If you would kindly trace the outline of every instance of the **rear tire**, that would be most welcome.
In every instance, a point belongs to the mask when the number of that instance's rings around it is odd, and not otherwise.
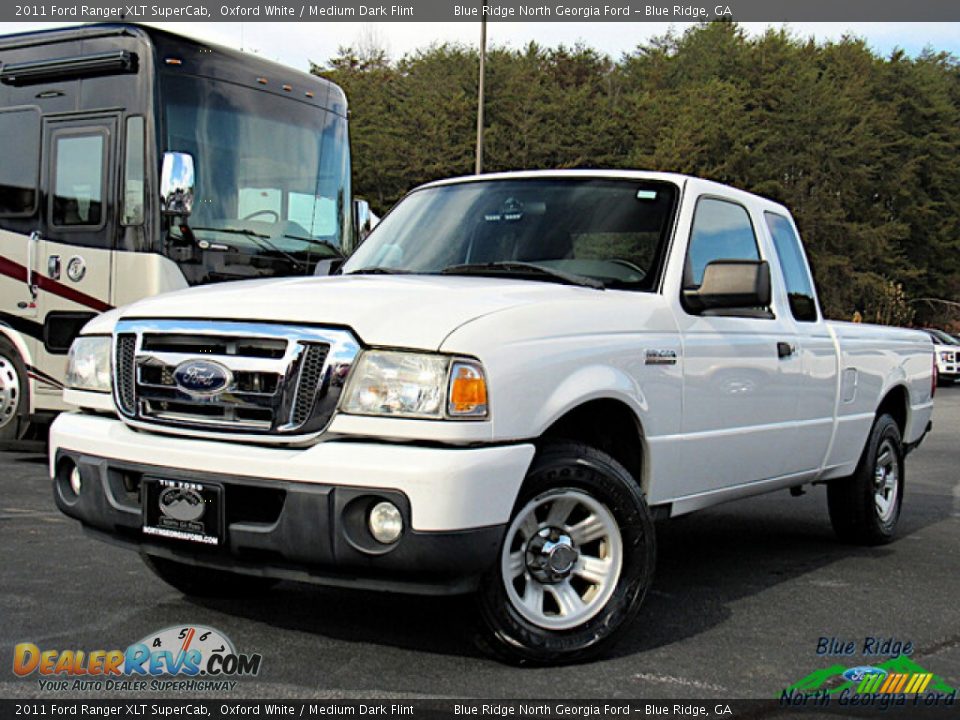
[[[478,639],[482,649],[514,664],[547,665],[584,661],[608,650],[636,615],[653,578],[656,551],[654,526],[642,491],[630,473],[611,456],[581,443],[558,442],[543,446],[529,469],[496,565],[484,577],[477,597],[486,632]]]
[[[217,598],[245,597],[265,593],[280,581],[275,579],[244,575],[221,570],[191,565],[164,558],[144,554],[141,556],[145,564],[162,580],[187,596]]]
[[[904,457],[901,434],[898,425],[890,415],[883,414],[876,419],[856,471],[851,477],[833,481],[828,484],[828,505],[831,522],[838,537],[843,541],[863,545],[879,545],[891,542],[894,538],[901,511],[904,488]]]
[[[0,441],[10,441],[17,440],[24,436],[28,428],[29,398],[29,381],[24,363],[14,346],[7,339],[0,338]]]

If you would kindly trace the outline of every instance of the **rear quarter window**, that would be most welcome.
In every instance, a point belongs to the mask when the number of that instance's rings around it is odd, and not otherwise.
[[[778,255],[785,280],[791,313],[796,320],[802,322],[816,322],[819,318],[813,287],[802,246],[791,222],[785,216],[765,211],[764,216]]]

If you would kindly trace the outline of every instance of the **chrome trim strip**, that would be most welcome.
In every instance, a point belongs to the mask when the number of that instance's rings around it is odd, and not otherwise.
[[[230,358],[228,369],[232,372],[255,372],[276,373],[281,359],[239,356],[224,356]],[[209,358],[205,355],[177,352],[146,350],[137,353],[136,357],[139,365],[148,364],[154,359],[158,363],[174,367],[186,362]],[[220,360],[216,360],[220,364],[224,364]]]

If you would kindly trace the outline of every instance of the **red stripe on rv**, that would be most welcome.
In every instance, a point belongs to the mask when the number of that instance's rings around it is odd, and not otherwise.
[[[95,297],[88,295],[38,273],[34,273],[35,282],[39,288],[75,303],[88,307],[99,312],[104,312],[113,308],[112,306]],[[26,267],[12,261],[7,258],[0,256],[0,273],[25,283],[27,282],[27,271]]]
[[[29,378],[54,388],[57,389],[64,389],[64,385],[59,383],[55,383],[48,379],[37,375],[33,373],[28,372],[27,374]]]

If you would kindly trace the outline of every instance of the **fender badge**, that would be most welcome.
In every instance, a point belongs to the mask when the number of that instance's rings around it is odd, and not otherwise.
[[[677,353],[673,350],[662,350],[650,349],[645,351],[645,365],[675,365],[677,362]]]

